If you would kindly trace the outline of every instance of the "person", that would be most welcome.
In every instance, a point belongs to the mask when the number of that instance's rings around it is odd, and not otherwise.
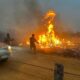
[[[9,33],[7,33],[4,41],[6,44],[11,45],[11,42],[14,40],[12,39],[11,38],[11,37]]]
[[[35,34],[32,34],[31,38],[30,36],[30,49],[33,50],[34,53],[36,53],[36,46],[37,40],[35,38]]]
[[[7,33],[4,41],[5,41],[5,43],[10,45],[10,39],[11,41],[10,35],[11,34]]]

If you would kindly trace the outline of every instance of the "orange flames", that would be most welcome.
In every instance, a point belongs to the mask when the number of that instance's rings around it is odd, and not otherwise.
[[[73,43],[69,40],[62,39],[60,40],[55,34],[54,26],[54,22],[53,22],[56,15],[55,12],[51,11],[47,12],[47,13],[44,17],[43,21],[46,21],[47,29],[47,31],[43,34],[39,35],[38,38],[39,47],[42,48],[51,48],[55,47],[66,48],[66,45],[68,47],[69,46],[73,46]],[[26,44],[29,45],[30,45],[29,41],[26,41]]]
[[[40,45],[41,48],[49,48],[55,46],[60,46],[62,42],[56,37],[54,30],[54,26],[53,22],[54,18],[56,15],[53,11],[49,11],[45,16],[44,20],[45,19],[49,19],[47,23],[48,25],[48,30],[47,28],[48,31],[44,34],[40,35],[38,41]]]

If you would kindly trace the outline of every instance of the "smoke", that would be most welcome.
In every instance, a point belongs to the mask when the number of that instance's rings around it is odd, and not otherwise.
[[[0,0],[0,31],[7,32],[5,33],[10,32],[13,37],[14,37],[19,41],[24,40],[23,38],[27,37],[28,38],[33,32],[34,34],[34,29],[36,30],[39,23],[40,18],[41,14],[40,8],[37,2],[35,1],[37,0]]]

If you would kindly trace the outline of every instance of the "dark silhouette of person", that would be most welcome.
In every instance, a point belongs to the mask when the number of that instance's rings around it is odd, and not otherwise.
[[[30,36],[30,49],[33,50],[34,53],[36,53],[36,46],[37,40],[35,38],[35,34],[32,34],[31,38]]]
[[[10,35],[11,34],[7,33],[4,41],[5,41],[6,44],[10,44],[10,39],[11,41]]]
[[[11,45],[11,41],[13,41],[13,39],[11,39],[11,37],[9,33],[7,33],[5,38],[5,42],[6,44]]]

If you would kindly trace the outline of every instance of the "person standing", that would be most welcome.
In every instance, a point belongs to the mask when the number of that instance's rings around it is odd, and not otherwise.
[[[7,33],[5,39],[5,43],[9,45],[12,43],[10,42],[11,40],[10,34],[8,33]]]
[[[13,41],[15,40],[11,38],[10,33],[7,33],[5,38],[4,41],[6,44],[11,45],[12,45],[12,41]]]
[[[35,34],[31,34],[33,35],[30,37],[30,48],[35,54],[36,52],[36,45],[37,41],[35,37]]]

